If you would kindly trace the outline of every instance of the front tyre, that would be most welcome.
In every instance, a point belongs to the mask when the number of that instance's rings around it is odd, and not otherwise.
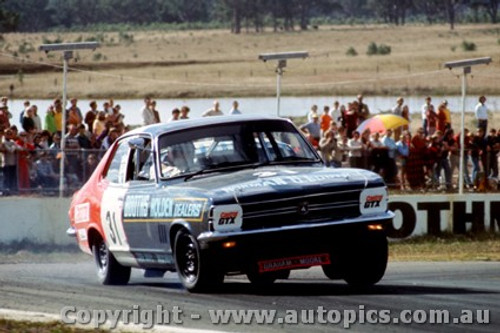
[[[219,286],[223,281],[224,275],[214,265],[210,267],[209,262],[210,258],[207,258],[200,249],[197,241],[195,237],[185,230],[180,230],[176,235],[174,245],[174,255],[176,268],[180,279],[185,288],[191,292],[201,292],[211,290]]]
[[[386,270],[388,259],[388,244],[386,236],[384,232],[366,232],[359,236],[356,246],[348,248],[342,257],[343,275],[344,280],[350,285],[356,287],[368,287],[373,285],[381,280]]]
[[[124,285],[128,283],[131,273],[131,268],[123,266],[117,262],[113,254],[109,250],[103,239],[100,239],[92,245],[92,251],[97,271],[97,276],[100,283],[104,285]]]

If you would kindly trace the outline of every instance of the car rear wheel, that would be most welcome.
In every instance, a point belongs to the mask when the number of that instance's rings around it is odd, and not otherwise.
[[[357,287],[367,287],[375,284],[381,280],[386,270],[388,258],[388,244],[386,236],[384,232],[368,232],[358,235],[357,243],[351,242],[352,246],[345,249],[346,251],[342,256],[342,264],[343,278],[349,285]]]
[[[210,266],[210,259],[200,250],[199,245],[195,237],[185,230],[180,230],[176,235],[174,245],[174,252],[176,268],[180,279],[185,288],[191,292],[198,292],[209,291],[214,289],[222,284],[225,275],[214,265]]]
[[[130,278],[131,272],[131,268],[123,266],[117,262],[113,254],[109,250],[103,239],[101,239],[93,244],[92,249],[97,271],[97,274],[99,282],[105,285],[122,285],[127,284]]]

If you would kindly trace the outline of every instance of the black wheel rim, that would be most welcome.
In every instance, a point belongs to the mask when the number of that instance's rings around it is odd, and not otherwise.
[[[197,247],[191,237],[187,235],[184,235],[178,239],[178,245],[176,251],[177,255],[176,256],[177,263],[179,267],[179,273],[183,276],[186,281],[190,283],[194,282],[197,278],[198,274],[199,264],[198,252]]]
[[[102,242],[99,246],[97,250],[97,254],[98,258],[97,259],[97,263],[99,267],[99,269],[103,271],[106,270],[107,266],[108,266],[109,252],[104,242]]]

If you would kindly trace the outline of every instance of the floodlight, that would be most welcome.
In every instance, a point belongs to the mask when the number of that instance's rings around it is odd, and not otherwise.
[[[488,64],[492,61],[491,57],[485,57],[481,58],[467,59],[458,61],[446,62],[444,65],[446,68],[451,69],[459,67],[468,67],[474,65],[484,64]]]
[[[82,42],[80,43],[63,43],[47,44],[43,44],[39,46],[39,51],[43,51],[47,53],[50,51],[67,51],[76,50],[89,49],[94,50],[101,45],[97,42]]]
[[[261,54],[257,57],[261,60],[265,62],[268,60],[281,60],[290,59],[301,58],[303,59],[308,57],[308,52],[304,51],[297,51],[293,52],[289,52],[271,53],[265,53]]]

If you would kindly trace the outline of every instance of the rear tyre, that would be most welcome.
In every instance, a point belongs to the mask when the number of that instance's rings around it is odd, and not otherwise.
[[[214,265],[210,266],[209,258],[200,250],[199,245],[195,237],[185,230],[180,230],[176,235],[174,245],[174,255],[176,268],[180,279],[185,288],[191,292],[207,292],[215,289],[221,285],[225,275]]]
[[[373,285],[381,280],[386,270],[388,258],[388,243],[384,232],[368,232],[358,235],[359,239],[356,246],[348,247],[342,257],[343,279],[350,285],[356,287],[368,287]]]
[[[123,266],[117,262],[113,254],[109,250],[107,246],[103,240],[99,239],[98,241],[94,243],[92,247],[92,251],[97,271],[97,276],[100,283],[104,285],[123,285],[127,284],[130,278],[131,272],[131,268]]]

